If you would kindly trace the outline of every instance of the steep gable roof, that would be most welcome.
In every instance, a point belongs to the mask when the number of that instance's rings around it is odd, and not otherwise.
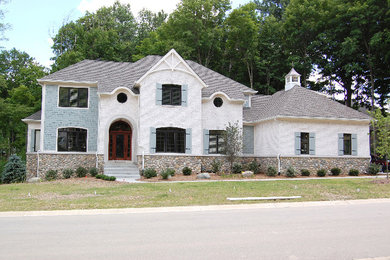
[[[299,86],[296,86],[287,91],[282,90],[270,96],[256,96],[252,98],[252,107],[249,109],[245,109],[243,113],[245,122],[256,122],[270,119],[278,117],[292,117],[315,118],[344,119],[369,120],[370,117],[360,112],[339,103],[328,98],[324,95],[319,93]]]
[[[40,121],[41,119],[41,110],[38,111],[31,115],[21,120],[24,121]]]
[[[143,58],[134,63],[126,62],[98,61],[92,60],[85,60],[58,71],[46,76],[38,81],[41,83],[50,82],[69,82],[92,83],[97,84],[99,93],[109,93],[119,87],[124,87],[132,90],[137,94],[137,90],[133,89],[134,84],[154,66],[162,59],[162,56],[151,55]],[[243,91],[257,93],[248,87],[199,64],[193,61],[185,60],[187,64],[208,87],[202,89],[202,97],[209,97],[216,92],[223,92],[233,99],[244,99]]]

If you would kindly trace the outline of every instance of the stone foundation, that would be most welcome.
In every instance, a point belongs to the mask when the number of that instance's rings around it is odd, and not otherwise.
[[[282,174],[285,174],[286,170],[290,167],[294,168],[299,175],[300,169],[308,169],[312,175],[315,175],[318,169],[327,169],[329,174],[330,169],[337,167],[341,169],[342,174],[348,174],[348,171],[353,168],[358,169],[360,173],[366,173],[370,162],[370,158],[356,158],[318,157],[280,157],[280,169]],[[184,167],[188,167],[192,169],[193,173],[198,173],[207,171],[211,171],[213,159],[222,162],[222,172],[230,172],[230,165],[225,156],[193,156],[161,155],[144,155],[144,168],[154,168],[158,173],[167,168],[173,168],[177,174],[181,174]],[[265,173],[268,167],[272,166],[278,169],[278,161],[276,157],[239,157],[236,162],[243,164],[244,168],[249,163],[254,160],[260,163],[260,170]],[[142,156],[138,155],[138,166],[141,171],[142,168]]]
[[[87,168],[96,167],[96,154],[59,154],[39,153],[39,169],[37,169],[37,159],[38,157],[36,153],[31,153],[26,155],[26,160],[27,178],[35,177],[38,171],[38,176],[44,178],[45,174],[48,170],[58,170],[59,176],[65,168],[69,168],[75,170],[80,166]],[[104,161],[104,155],[99,153],[98,158],[98,167],[99,173],[103,173]]]

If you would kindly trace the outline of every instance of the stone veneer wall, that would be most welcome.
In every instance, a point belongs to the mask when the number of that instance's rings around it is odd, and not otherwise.
[[[69,168],[74,170],[80,166],[87,168],[96,167],[96,154],[55,154],[43,153],[39,155],[39,177],[44,178],[45,174],[48,170],[58,170],[59,175],[61,174],[63,169]],[[26,154],[26,158],[27,178],[30,178],[36,176],[37,170],[37,153],[32,153],[30,154]],[[98,158],[98,167],[99,173],[103,173],[104,161],[104,155],[99,153]]]
[[[360,173],[366,173],[370,162],[370,158],[346,158],[326,157],[322,158],[316,157],[281,157],[281,173],[284,174],[288,167],[293,167],[298,173],[302,169],[308,169],[312,175],[316,174],[317,170],[323,168],[329,171],[332,168],[336,167],[340,168],[343,174],[348,174],[348,171],[352,168],[358,169]],[[195,156],[159,155],[144,155],[144,168],[155,168],[159,172],[167,168],[171,168],[175,169],[176,173],[182,173],[182,169],[187,166],[193,170],[193,173],[199,173],[202,171],[211,171],[211,164],[214,159],[222,162],[222,172],[229,172],[229,163],[225,156]],[[265,172],[270,165],[278,169],[278,161],[276,157],[239,157],[237,161],[238,163],[247,164],[254,160],[259,161],[261,172]],[[142,156],[138,155],[138,166],[140,170],[142,167]]]

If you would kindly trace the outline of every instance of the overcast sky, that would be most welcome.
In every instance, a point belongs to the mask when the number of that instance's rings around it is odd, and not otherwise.
[[[52,43],[51,37],[55,36],[61,25],[70,21],[75,20],[83,15],[87,11],[93,12],[103,6],[111,6],[116,0],[9,0],[9,3],[2,6],[5,11],[5,22],[11,26],[10,30],[6,31],[5,36],[9,39],[0,43],[1,46],[8,50],[12,48],[27,52],[30,56],[34,57],[39,63],[47,67],[51,65],[50,59],[53,55],[51,48]],[[162,9],[169,14],[174,10],[179,0],[120,0],[121,3],[129,3],[135,16],[143,7],[156,12]],[[251,0],[232,0],[232,7],[235,8],[250,1]]]

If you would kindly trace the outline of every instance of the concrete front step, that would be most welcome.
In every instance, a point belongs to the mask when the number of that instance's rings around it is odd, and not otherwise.
[[[123,181],[130,182],[135,181],[135,180],[140,178],[140,174],[138,168],[134,163],[126,161],[110,161],[105,164],[104,169],[104,174],[110,176],[115,176],[118,181]]]

